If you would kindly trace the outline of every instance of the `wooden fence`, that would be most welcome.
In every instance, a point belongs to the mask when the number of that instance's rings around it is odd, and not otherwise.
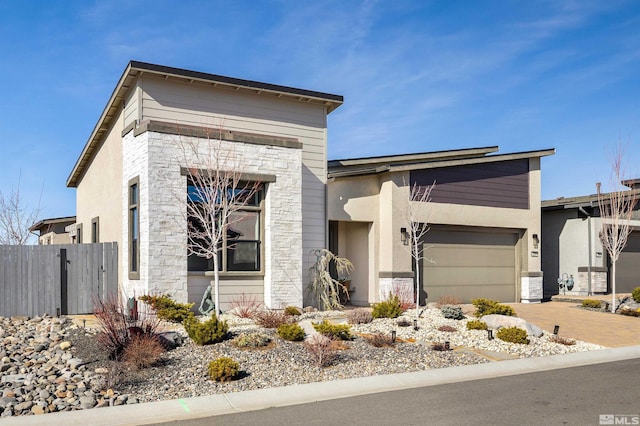
[[[117,243],[15,246],[0,246],[0,316],[26,315],[26,316],[66,314],[92,313],[94,298],[103,300],[110,295],[117,295],[118,285]]]

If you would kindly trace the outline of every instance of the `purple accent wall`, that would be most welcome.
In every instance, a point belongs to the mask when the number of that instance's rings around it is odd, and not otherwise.
[[[529,209],[529,159],[523,159],[506,161],[410,171],[410,185],[427,186],[436,183],[431,195],[432,202],[507,208]]]

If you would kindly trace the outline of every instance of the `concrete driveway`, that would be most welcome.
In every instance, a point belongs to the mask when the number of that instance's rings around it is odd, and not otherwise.
[[[578,304],[574,303],[552,301],[539,304],[532,304],[510,303],[517,313],[519,317],[535,324],[547,331],[552,332],[555,325],[560,325],[559,334],[571,338],[608,347],[624,347],[640,344],[640,317],[631,317],[615,314],[592,311],[577,308]]]

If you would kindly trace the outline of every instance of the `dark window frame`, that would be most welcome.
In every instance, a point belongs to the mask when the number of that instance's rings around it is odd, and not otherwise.
[[[140,228],[139,224],[140,220],[140,183],[139,176],[128,181],[128,270],[128,275],[130,280],[140,280]]]
[[[94,243],[98,243],[100,242],[99,233],[99,217],[94,217],[91,221],[91,242]]]
[[[83,228],[83,224],[81,223],[76,225],[76,244],[82,244],[82,238]]]

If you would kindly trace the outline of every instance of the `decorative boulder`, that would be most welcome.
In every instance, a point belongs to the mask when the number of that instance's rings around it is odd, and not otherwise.
[[[529,337],[541,337],[543,334],[543,330],[539,327],[520,318],[511,316],[493,314],[484,316],[478,319],[485,323],[491,329],[497,330],[501,328],[516,327],[526,330]]]

